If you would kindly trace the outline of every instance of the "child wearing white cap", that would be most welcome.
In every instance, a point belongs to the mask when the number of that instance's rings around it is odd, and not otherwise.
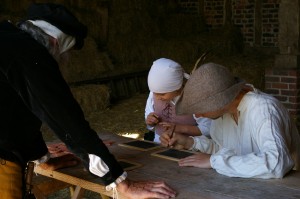
[[[180,133],[192,136],[203,135],[209,136],[209,132],[211,120],[207,118],[196,118],[192,115],[176,115],[175,111],[175,107],[176,101],[179,97],[182,91],[185,82],[189,77],[189,76],[178,63],[172,60],[164,58],[161,58],[155,61],[154,61],[148,75],[148,84],[150,92],[147,101],[145,111],[145,118],[148,130],[155,131],[154,142],[160,142],[159,139],[160,135],[165,131],[172,131],[176,133]]]

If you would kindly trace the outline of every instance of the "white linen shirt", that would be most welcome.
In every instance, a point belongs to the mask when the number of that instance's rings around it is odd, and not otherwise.
[[[193,137],[194,143],[192,150],[200,151],[206,153],[212,154],[210,160],[211,166],[219,173],[230,177],[259,178],[282,178],[287,172],[293,168],[294,162],[291,154],[294,153],[294,159],[298,162],[300,151],[299,146],[300,142],[299,135],[295,125],[291,121],[288,113],[284,106],[277,100],[271,96],[263,93],[253,88],[254,92],[248,92],[241,101],[237,109],[239,110],[238,124],[236,124],[230,114],[226,114],[212,122],[210,132],[211,140],[204,136]]]

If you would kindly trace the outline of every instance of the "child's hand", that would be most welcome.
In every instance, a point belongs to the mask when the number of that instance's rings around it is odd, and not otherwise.
[[[161,122],[158,124],[162,126],[164,131],[170,131],[171,130],[172,131],[175,126],[175,124],[174,123],[166,122]],[[176,130],[175,131],[176,133]]]
[[[153,112],[149,114],[146,119],[146,124],[152,126],[154,126],[159,123],[159,116],[157,115]]]
[[[162,146],[168,147],[177,148],[177,145],[182,145],[181,142],[184,142],[184,137],[183,137],[179,134],[175,133],[171,131],[167,131],[163,132],[160,136],[160,141]]]
[[[190,166],[202,168],[211,168],[210,159],[211,155],[210,154],[200,153],[200,152],[196,154],[182,159],[178,162],[179,166]]]

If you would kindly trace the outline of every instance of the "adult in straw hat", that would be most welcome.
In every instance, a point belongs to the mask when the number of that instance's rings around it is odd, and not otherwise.
[[[73,49],[78,49],[82,48],[88,29],[70,12],[64,6],[50,3],[42,4],[35,3],[29,7],[27,17],[16,26],[8,21],[0,22],[0,89],[1,93],[0,102],[0,179],[1,198],[18,199],[22,198],[22,184],[23,172],[28,161],[34,161],[41,164],[43,168],[54,169],[66,166],[76,165],[80,159],[90,172],[101,178],[108,191],[119,191],[127,198],[169,198],[175,196],[175,192],[163,182],[146,181],[142,182],[128,180],[127,174],[96,133],[88,124],[79,105],[73,97],[67,84],[60,73],[58,65],[61,56]],[[53,160],[50,156],[40,131],[41,123],[45,122],[77,157],[68,154],[67,158],[61,158]]]
[[[200,152],[195,155],[183,159],[179,161],[179,166],[193,166],[203,168],[212,168],[221,174],[232,177],[257,178],[281,178],[291,169],[297,169],[299,165],[300,147],[300,138],[296,127],[291,119],[287,110],[277,99],[254,88],[253,85],[247,84],[241,79],[233,76],[228,69],[223,66],[213,63],[208,63],[199,67],[191,76],[187,82],[182,95],[176,106],[177,114],[190,114],[194,113],[198,117],[207,117],[213,119],[210,132],[211,139],[204,136],[190,137],[175,133],[172,137],[168,133],[164,133],[160,138],[163,145],[177,147],[177,145],[183,146],[187,149]]]
[[[189,76],[183,69],[180,64],[170,59],[165,58],[161,58],[154,61],[150,69],[148,76],[148,85],[150,92],[147,101],[145,109],[145,118],[148,130],[155,131],[154,142],[160,142],[159,139],[160,135],[165,131],[172,131],[176,133],[181,133],[192,136],[199,135],[203,134],[208,136],[210,127],[211,119],[205,118],[195,118],[193,114],[183,115],[177,115],[175,109],[175,104],[177,99],[179,98],[182,91],[185,83]]]

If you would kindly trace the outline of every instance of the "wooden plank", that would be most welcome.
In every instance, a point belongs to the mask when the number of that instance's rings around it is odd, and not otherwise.
[[[130,148],[143,151],[147,151],[159,148],[160,148],[162,147],[158,144],[157,143],[145,140],[133,140],[128,142],[122,143],[120,143],[119,146],[127,147]]]
[[[57,179],[58,180],[72,184],[80,187],[86,189],[93,191],[97,193],[101,193],[108,196],[112,197],[112,192],[110,191],[106,191],[105,186],[101,185],[98,177],[98,180],[99,184],[95,182],[97,182],[96,177],[91,176],[91,175],[86,172],[85,174],[87,177],[87,179],[95,178],[93,183],[92,180],[86,180],[83,178],[74,177],[77,175],[71,175],[61,172],[61,170],[53,171],[41,169],[40,167],[35,167],[35,172],[42,175]],[[76,168],[78,169],[72,168],[75,170],[72,170],[73,172],[78,173],[82,173],[83,171],[82,167],[79,168],[81,169]],[[69,170],[71,169],[69,168],[68,168]]]
[[[165,149],[157,152],[155,152],[150,155],[158,157],[163,158],[174,161],[179,161],[181,159],[195,154],[195,153],[190,151],[184,150],[169,149]]]
[[[142,166],[143,165],[132,161],[131,161],[124,159],[118,159],[119,164],[120,164],[125,171],[128,171],[133,170]]]

